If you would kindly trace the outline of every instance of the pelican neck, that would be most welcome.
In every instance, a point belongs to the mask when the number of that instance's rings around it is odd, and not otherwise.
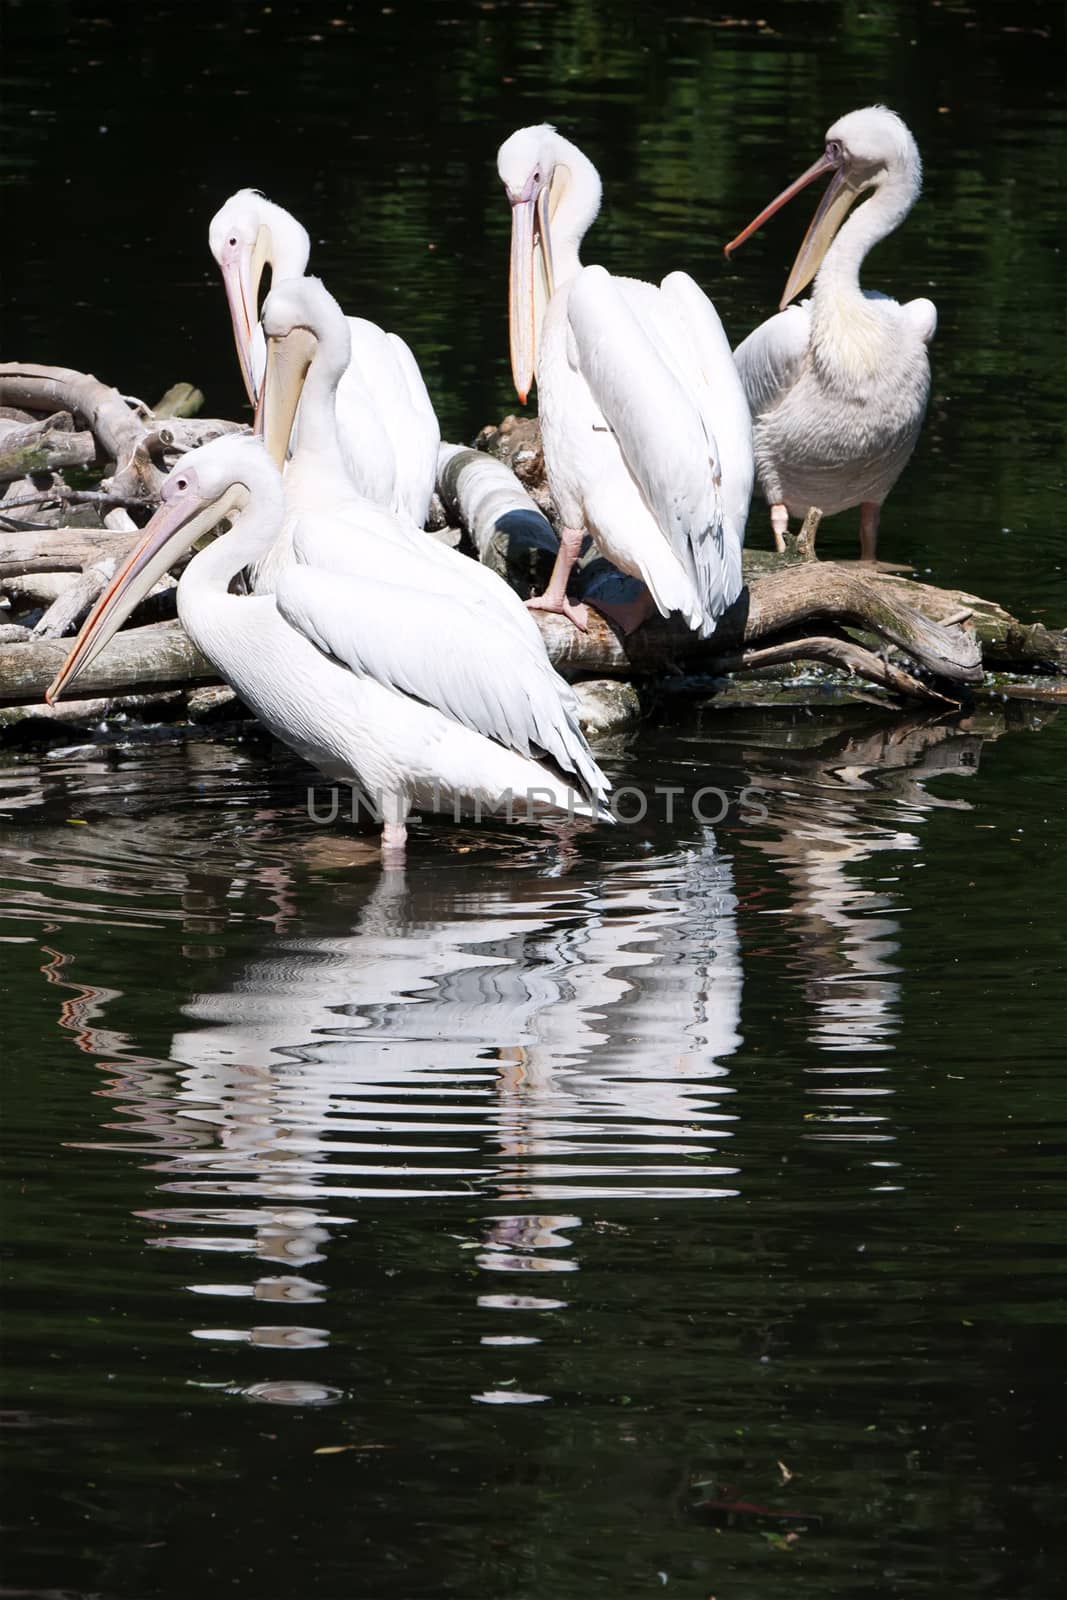
[[[915,203],[916,189],[902,176],[886,179],[873,195],[850,214],[830,246],[816,277],[812,297],[815,316],[839,311],[842,301],[865,299],[860,283],[860,271],[868,253],[899,226]]]
[[[593,163],[575,146],[568,141],[559,139],[556,168],[566,169],[568,180],[555,214],[550,220],[554,278],[557,287],[566,283],[578,273],[582,265],[579,253],[583,239],[599,212],[602,190],[599,175]]]
[[[282,504],[280,492],[269,496],[253,490],[249,500],[229,531],[206,546],[194,556],[180,582],[180,597],[186,601],[199,595],[223,596],[229,600],[228,585],[238,573],[256,564],[273,546],[281,526]]]

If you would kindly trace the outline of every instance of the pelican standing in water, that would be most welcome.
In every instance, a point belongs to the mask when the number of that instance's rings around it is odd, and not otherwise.
[[[319,279],[304,277],[275,283],[264,305],[262,323],[266,341],[265,373],[255,421],[277,466],[282,466],[296,410],[302,417],[298,440],[283,477],[284,512],[278,536],[253,571],[255,592],[273,592],[293,561],[375,586],[419,592],[427,605],[456,606],[471,632],[441,667],[439,691],[463,721],[467,719],[460,690],[467,677],[477,680],[481,668],[474,663],[483,634],[509,665],[511,685],[502,691],[506,699],[521,682],[528,714],[542,731],[536,742],[558,755],[558,722],[569,730],[571,756],[590,762],[589,780],[596,769],[579,728],[579,709],[574,690],[550,665],[540,630],[516,593],[496,572],[434,539],[390,511],[374,505],[355,491],[338,441],[336,395],[349,360],[349,321]],[[433,632],[420,641],[410,633],[405,611],[403,636],[393,653],[392,668],[400,685],[416,694],[436,649],[444,648],[448,632],[436,641]],[[509,728],[520,714],[517,703],[503,714]]]
[[[350,316],[351,357],[339,387],[337,400],[340,441],[354,482],[367,498],[404,516],[420,528],[424,527],[435,483],[440,427],[411,348],[398,336],[365,319]],[[241,369],[249,399],[255,405],[262,379],[265,355],[257,302],[263,271],[270,264],[273,281],[304,275],[311,248],[306,230],[289,212],[248,188],[233,195],[214,216],[209,229],[209,247],[222,272]]]
[[[776,548],[784,550],[789,515],[804,517],[812,507],[827,515],[860,505],[861,558],[875,558],[881,506],[912,454],[925,414],[930,384],[927,347],[936,330],[936,307],[923,297],[904,304],[860,287],[859,272],[867,253],[906,218],[921,190],[921,161],[915,141],[899,115],[875,105],[849,113],[828,128],[823,155],[772,202],[726,248],[727,256],[794,195],[821,176],[832,175],[790,273],[777,315],[764,322],[736,349],[735,356],[752,412],[758,480],[769,505]],[[789,304],[815,278],[811,300]],[[871,198],[850,216],[852,203],[867,192]]]
[[[751,427],[747,403],[716,311],[693,280],[681,271],[670,274],[659,286],[610,275],[600,266],[582,267],[578,249],[601,204],[601,178],[587,157],[549,125],[517,130],[498,151],[498,170],[511,204],[510,323],[512,373],[522,402],[536,377],[546,474],[561,517],[560,550],[548,588],[531,606],[563,613],[584,628],[588,613],[565,598],[568,577],[587,531],[610,562],[645,583],[651,597],[643,606],[610,611],[629,630],[652,611],[681,613],[690,627],[706,637],[742,588],[741,553],[753,473]]]
[[[232,578],[263,555],[277,539],[283,515],[282,478],[260,439],[230,434],[186,454],[163,484],[160,509],[94,609],[47,695],[50,701],[96,657],[135,606],[176,559],[225,518],[234,526],[193,558],[178,585],[178,615],[190,638],[271,732],[332,779],[358,786],[380,809],[384,823],[383,856],[390,865],[402,858],[410,810],[494,808],[516,801],[522,816],[540,810],[605,817],[608,786],[556,687],[559,681],[546,659],[539,679],[516,661],[511,632],[455,600],[445,607],[432,592],[317,569],[294,560],[280,573],[274,594],[231,595]]]

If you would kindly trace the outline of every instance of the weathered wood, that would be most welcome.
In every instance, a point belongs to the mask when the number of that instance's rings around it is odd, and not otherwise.
[[[802,661],[832,666],[901,697],[940,703],[982,682],[980,640],[993,664],[1067,670],[1067,638],[1038,624],[1023,625],[1001,608],[976,597],[906,581],[879,564],[803,560],[756,550],[745,554],[746,590],[707,642],[698,639],[677,619],[653,619],[624,640],[594,609],[585,635],[557,615],[534,613],[551,659],[565,675],[612,675],[618,679],[693,671],[706,675],[780,669]],[[29,428],[75,439],[56,405],[89,423],[100,453],[117,463],[110,485],[117,492],[54,490],[27,498],[91,503],[98,513],[118,502],[152,504],[163,476],[156,465],[241,425],[213,419],[155,416],[89,376],[66,369],[0,363],[0,402],[50,416]],[[450,519],[466,528],[481,557],[524,594],[543,586],[555,556],[558,539],[538,500],[547,501],[537,425],[529,419],[508,418],[498,429],[482,431],[480,452],[442,444],[437,485]],[[83,574],[58,587],[39,633],[73,629],[137,534],[131,518],[121,531],[63,528],[0,530],[0,579],[27,586],[51,574]],[[167,686],[218,680],[176,624],[127,628],[99,656],[78,690],[95,698],[165,693]],[[0,701],[39,701],[66,654],[67,646],[14,629],[12,644],[0,646]],[[613,570],[589,544],[575,573],[575,591],[590,603],[629,597],[637,583]],[[603,692],[615,711],[636,696],[617,682]],[[159,615],[158,605],[174,605],[172,595],[152,598],[133,620]],[[164,406],[181,410],[193,401],[187,387]],[[20,502],[0,499],[0,519]],[[889,645],[910,660],[888,660]],[[1005,694],[1026,691],[1016,684],[998,689]]]
[[[947,627],[938,624],[901,598],[898,591],[885,588],[856,570],[834,562],[805,562],[787,572],[771,573],[749,585],[747,606],[744,598],[723,618],[710,643],[714,649],[742,627],[745,644],[802,626],[846,623],[871,631],[908,653],[919,665],[947,682],[964,685],[980,681],[982,675],[981,650],[976,638],[959,626]]]
[[[437,488],[450,519],[459,521],[469,532],[481,560],[491,564],[491,555],[502,527],[507,530],[510,518],[513,535],[529,541],[552,556],[559,543],[554,529],[510,468],[501,461],[480,451],[442,442],[439,448]]]
[[[559,540],[550,522],[507,465],[490,454],[442,442],[439,449],[437,489],[449,518],[466,529],[480,558],[525,597],[544,588],[552,568]]]
[[[218,671],[197,651],[177,621],[120,631],[78,679],[78,689],[87,696],[142,692],[149,687],[181,687],[192,683],[218,682]],[[69,645],[61,640],[43,640],[0,646],[0,703],[11,704],[44,700],[44,694],[69,653]]]
[[[484,427],[476,437],[474,448],[493,457],[510,469],[541,511],[551,522],[556,516],[556,510],[548,484],[545,470],[539,422],[537,418],[508,415],[498,424]]]
[[[174,458],[228,433],[247,433],[251,431],[248,425],[215,418],[201,418],[189,419],[183,416],[176,416],[152,425],[144,435],[144,448],[154,457]]]
[[[65,410],[57,411],[45,417],[34,417],[27,413],[17,413],[7,414],[10,408],[0,407],[0,445],[6,444],[21,435],[31,435],[45,431],[70,434],[76,431],[72,414]]]
[[[805,626],[846,621],[873,631],[903,649],[945,683],[972,684],[981,680],[981,654],[976,640],[959,628],[942,628],[896,597],[880,594],[868,580],[833,563],[803,563],[753,581],[707,642],[699,639],[678,619],[653,618],[623,641],[602,617],[592,614],[587,634],[580,633],[566,618],[550,613],[534,613],[553,662],[564,672],[607,672],[623,676],[688,666],[711,672],[731,670],[729,663],[743,663],[755,647]],[[849,669],[887,687],[887,674],[879,660],[857,646],[847,658]],[[908,678],[907,692],[935,699],[941,697],[908,674],[896,681],[902,691]],[[814,641],[810,659],[828,660],[828,641],[823,637]],[[788,659],[804,659],[807,639],[793,639]],[[846,664],[846,652],[838,651],[838,664]],[[588,590],[585,595],[595,606],[595,598]]]
[[[52,706],[42,702],[0,707],[0,733],[31,721],[63,725],[96,723],[119,714],[135,714],[143,718],[158,717],[163,711],[186,710],[187,696],[180,688],[149,694],[128,694],[88,699],[63,700]]]
[[[698,641],[680,623],[651,621],[623,644],[608,643],[601,628],[591,651],[568,639],[559,626],[552,629],[549,650],[559,649],[569,669],[613,672],[628,676],[649,650],[658,668],[674,667],[681,661],[741,660],[754,644],[803,627],[849,624],[871,631],[911,655],[924,668],[949,683],[973,683],[981,677],[981,652],[973,636],[936,624],[894,593],[880,594],[871,577],[852,566],[808,560],[792,562],[752,582],[738,606],[723,619],[711,642]],[[554,530],[504,460],[443,443],[439,456],[438,489],[447,507],[469,531],[480,556],[523,594],[546,578],[558,544]],[[880,663],[870,651],[821,638],[806,652],[793,645],[787,659],[829,660],[896,692],[936,699],[913,675]],[[575,592],[595,607],[598,597],[617,601],[638,590],[635,581],[613,571],[590,550],[575,581]],[[521,431],[514,418],[496,432],[513,442]],[[526,434],[522,445],[511,453],[535,455],[535,441]]]
[[[94,376],[70,369],[19,362],[0,362],[0,403],[46,414],[62,408],[84,419],[99,444],[102,455],[115,462],[115,471],[103,485],[104,490],[136,500],[155,501],[163,478],[143,446],[145,422],[115,389],[100,382]]]
[[[584,681],[575,685],[580,725],[588,740],[598,742],[627,733],[638,725],[642,715],[640,699],[632,685],[624,681],[610,678]]]
[[[0,593],[14,611],[38,607],[48,607],[73,583],[77,581],[79,574],[75,571],[46,572],[40,573],[29,571],[0,577]]]
[[[61,508],[67,513],[73,508],[86,508],[84,512],[74,509],[74,518],[69,519],[69,526],[96,527],[105,508],[135,505],[155,505],[150,501],[146,502],[143,497],[100,490],[75,490],[68,487],[58,478],[49,487],[29,493],[21,492],[23,485],[37,480],[21,480],[13,485],[14,492],[0,501],[0,521],[8,525],[35,528],[60,526],[57,522],[46,520]],[[11,518],[10,513],[17,508],[25,510],[25,520]]]
[[[934,586],[887,576],[879,579],[879,586],[900,596],[930,618],[943,624],[945,618],[963,610],[969,612],[969,622],[982,646],[983,658],[987,666],[1021,670],[1041,669],[1067,671],[1067,632],[1048,628],[1042,623],[1024,624],[996,603],[963,591],[941,589]]]
[[[76,632],[114,575],[118,557],[109,557],[95,562],[86,568],[56,599],[33,628],[34,639],[59,639]]]
[[[171,386],[151,408],[155,418],[189,418],[198,415],[204,404],[204,394],[190,383],[179,382]]]
[[[939,700],[948,706],[957,703],[881,657],[874,655],[853,641],[827,637],[805,636],[799,639],[754,650],[747,650],[734,657],[718,657],[715,662],[715,671],[728,674],[741,670],[801,661],[815,661],[840,668],[905,698],[927,701]]]
[[[68,527],[37,530],[0,530],[0,579],[29,573],[79,571],[101,559],[128,553],[134,541],[130,533]]]
[[[11,421],[0,421],[0,482],[7,482],[42,472],[53,471],[72,466],[84,467],[96,458],[96,443],[90,431],[74,432],[71,413],[63,411],[27,425]]]

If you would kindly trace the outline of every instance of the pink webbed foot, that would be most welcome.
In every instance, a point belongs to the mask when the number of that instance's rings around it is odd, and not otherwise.
[[[407,835],[406,823],[386,820],[383,826],[381,849],[382,867],[387,870],[402,868],[405,863]]]
[[[554,612],[564,615],[581,631],[588,631],[588,610],[584,604],[574,605],[565,597],[570,574],[579,554],[584,535],[582,529],[565,526],[559,530],[560,543],[549,582],[543,594],[525,602],[530,609]]]
[[[547,591],[540,596],[532,597],[525,602],[528,609],[552,612],[566,616],[580,631],[586,632],[588,628],[588,608],[584,603],[574,604],[564,596],[557,598]]]

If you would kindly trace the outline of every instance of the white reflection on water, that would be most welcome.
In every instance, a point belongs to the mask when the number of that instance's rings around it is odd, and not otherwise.
[[[528,1207],[567,1197],[589,1204],[617,1196],[699,1201],[736,1194],[737,1169],[728,1149],[734,1122],[725,1063],[740,1045],[741,969],[731,871],[710,834],[697,848],[620,867],[592,883],[497,874],[478,892],[466,881],[453,895],[415,893],[400,872],[378,877],[350,935],[325,937],[269,935],[251,958],[229,970],[212,967],[213,983],[184,1002],[167,1061],[134,1057],[128,1041],[99,1025],[111,993],[78,989],[63,1018],[85,1048],[109,1053],[110,1090],[126,1118],[114,1146],[151,1153],[157,1196],[136,1214],[155,1225],[149,1244],[201,1258],[250,1256],[283,1269],[246,1284],[202,1274],[186,1288],[200,1300],[322,1302],[327,1287],[301,1273],[326,1259],[333,1232],[350,1224],[366,1201],[476,1196]],[[456,1241],[491,1284],[504,1274],[551,1273],[556,1283],[579,1268],[573,1240],[581,1215],[511,1209],[488,1217],[476,1238]],[[327,1329],[266,1322],[244,1327],[213,1322],[190,1330],[200,1341],[292,1351],[322,1348]],[[565,1297],[475,1294],[484,1313],[563,1307]],[[477,1397],[489,1404],[541,1399],[509,1389]],[[532,1343],[534,1334],[489,1327],[485,1337]],[[71,988],[57,953],[51,976]]]
[[[401,873],[381,878],[351,936],[326,939],[278,939],[216,991],[199,993],[181,1009],[197,1025],[174,1034],[174,1108],[183,1126],[212,1134],[168,1163],[164,1192],[303,1203],[479,1193],[528,1200],[613,1194],[698,1197],[730,1191],[700,1179],[732,1175],[733,1166],[693,1167],[728,1135],[729,1114],[721,1109],[723,1060],[738,1048],[741,978],[730,871],[709,839],[703,849],[621,869],[601,884],[569,885],[513,878],[481,894],[463,893],[451,916],[435,904],[433,923],[420,921]]]
[[[744,834],[740,842],[771,860],[788,886],[788,904],[762,913],[786,919],[797,937],[810,1015],[808,1038],[820,1052],[889,1052],[899,1025],[900,966],[896,961],[901,912],[907,909],[896,880],[857,876],[855,868],[881,854],[907,854],[921,850],[918,828],[930,809],[969,809],[967,801],[928,792],[923,780],[949,772],[968,777],[977,771],[982,740],[949,724],[890,724],[865,737],[850,737],[834,759],[790,749],[788,773],[761,777],[775,826],[772,834]],[[836,1082],[854,1072],[879,1073],[880,1067],[809,1067],[811,1073],[832,1073]],[[848,1095],[879,1095],[889,1090],[850,1083]],[[826,1095],[836,1090],[812,1085],[812,1093]],[[798,771],[810,780],[797,786]]]
[[[43,973],[64,990],[59,1022],[107,1072],[105,1095],[122,1113],[109,1147],[151,1154],[157,1194],[137,1215],[155,1225],[149,1244],[200,1258],[252,1257],[275,1269],[248,1283],[202,1273],[186,1287],[205,1311],[209,1300],[295,1306],[326,1301],[328,1270],[307,1275],[367,1202],[471,1197],[508,1206],[457,1243],[482,1275],[476,1306],[494,1319],[479,1339],[489,1346],[537,1342],[528,1315],[565,1309],[567,1278],[579,1268],[582,1216],[611,1199],[728,1200],[744,1189],[729,1062],[741,1044],[742,962],[734,868],[709,833],[689,847],[601,868],[598,877],[459,872],[438,887],[422,873],[377,875],[350,932],[307,933],[314,912],[281,851],[265,862],[250,828],[248,854],[228,875],[199,862],[195,837],[178,852],[162,849],[157,826],[109,819],[107,854],[83,831],[78,852],[18,851],[13,913],[164,927],[174,919],[201,936],[249,924],[246,896],[268,897],[275,910],[239,959],[223,937],[211,968],[195,943],[168,981],[212,977],[183,1003],[166,1060],[146,1057],[104,1018],[118,991],[70,981],[67,956],[50,943]],[[735,843],[772,864],[747,904],[747,928],[770,916],[786,928],[807,1006],[809,1044],[820,1054],[888,1050],[898,1021],[901,976],[894,959],[904,903],[898,883],[855,874],[860,863],[917,852],[922,815],[935,803],[919,781],[934,771],[973,772],[980,741],[929,727],[842,740],[834,762],[823,751],[744,752],[768,796],[768,824],[735,834]],[[815,1109],[797,1137],[862,1142],[889,1140],[885,1067],[866,1061],[818,1062],[803,1065]],[[275,1319],[246,1328],[212,1324],[191,1330],[200,1341],[282,1350],[321,1349],[330,1331]],[[553,1295],[507,1293],[505,1283],[549,1273]],[[254,1385],[258,1398],[299,1404],[300,1385]],[[508,1388],[474,1396],[489,1404],[544,1399]],[[46,900],[33,870],[48,861]]]

